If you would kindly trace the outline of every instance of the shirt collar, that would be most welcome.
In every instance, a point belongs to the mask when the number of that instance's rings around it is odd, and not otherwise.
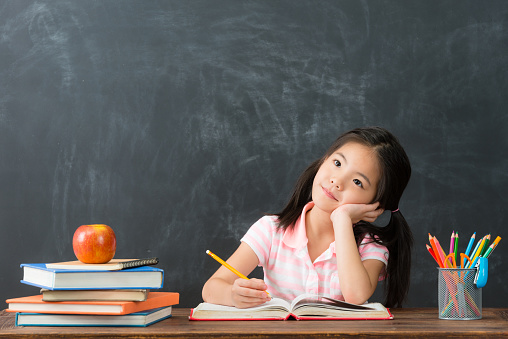
[[[313,208],[314,204],[312,201],[305,205],[300,216],[295,223],[293,230],[288,228],[285,231],[282,241],[286,245],[293,248],[298,249],[305,247],[307,245],[308,241],[306,234],[305,216],[308,211]]]

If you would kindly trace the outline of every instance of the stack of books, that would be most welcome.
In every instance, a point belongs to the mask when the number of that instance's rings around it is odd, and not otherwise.
[[[179,294],[174,292],[154,292],[153,290],[163,288],[164,270],[152,266],[145,260],[114,259],[106,264],[84,264],[78,261],[47,264],[42,263],[28,264],[21,264],[23,271],[23,278],[22,283],[35,286],[40,288],[40,294],[36,295],[6,300],[8,307],[7,312],[16,312],[16,326],[147,326],[171,316],[172,306],[179,303]]]

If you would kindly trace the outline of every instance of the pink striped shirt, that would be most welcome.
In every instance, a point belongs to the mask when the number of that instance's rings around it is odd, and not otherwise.
[[[260,219],[252,226],[241,240],[249,245],[255,252],[259,260],[259,266],[263,267],[264,273],[264,280],[268,287],[268,292],[274,297],[282,298],[290,301],[299,295],[309,293],[344,300],[341,291],[338,277],[335,247],[335,242],[312,263],[308,253],[305,220],[305,213],[315,205],[311,201],[304,208],[300,217],[295,224],[294,231],[277,231],[277,216],[265,216]],[[371,237],[365,237],[359,247],[359,252],[362,261],[368,259],[380,260],[387,266],[388,251],[386,247],[370,241]],[[385,269],[382,271],[378,280],[384,280]]]

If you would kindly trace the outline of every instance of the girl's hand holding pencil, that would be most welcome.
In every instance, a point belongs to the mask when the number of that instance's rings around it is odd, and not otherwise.
[[[242,279],[237,279],[233,284],[231,291],[235,306],[240,308],[249,307],[255,306],[259,304],[259,298],[251,294],[258,294],[258,291],[262,291],[266,293],[263,298],[261,302],[265,302],[271,300],[271,296],[267,290],[266,292],[267,287],[263,280],[252,278],[254,279],[250,279],[215,254],[208,250],[205,252],[214,259],[232,272],[236,275]],[[243,299],[252,299],[252,302],[247,302]],[[255,305],[250,304],[254,302]]]

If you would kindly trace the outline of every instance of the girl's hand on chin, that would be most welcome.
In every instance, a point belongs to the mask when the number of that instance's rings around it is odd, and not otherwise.
[[[333,211],[330,217],[333,223],[337,222],[346,215],[351,221],[354,224],[362,220],[373,223],[385,210],[379,207],[379,202],[376,202],[372,204],[346,204],[342,205]]]

